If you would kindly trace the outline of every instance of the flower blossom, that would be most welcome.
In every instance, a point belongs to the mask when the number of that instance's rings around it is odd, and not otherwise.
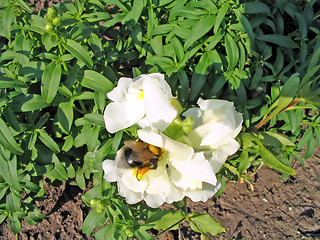
[[[107,94],[108,98],[113,101],[105,107],[104,117],[106,128],[110,133],[114,133],[120,130],[125,129],[137,123],[141,127],[152,127],[163,131],[172,121],[177,115],[177,111],[171,103],[173,98],[170,87],[164,78],[164,75],[159,73],[153,73],[151,74],[142,75],[134,79],[128,78],[120,78],[117,87]]]
[[[192,108],[183,113],[184,117],[193,117],[193,129],[187,135],[186,140],[190,146],[194,148],[198,152],[203,152],[205,156],[209,161],[215,173],[217,173],[225,162],[228,156],[234,154],[239,149],[240,145],[235,139],[241,130],[243,119],[241,114],[235,110],[233,103],[225,100],[212,99],[208,100],[199,99],[197,103],[199,107]]]
[[[111,183],[117,181],[119,194],[124,197],[129,204],[133,204],[143,200],[151,207],[155,208],[160,206],[165,202],[170,203],[181,200],[186,196],[190,197],[193,201],[205,201],[214,195],[221,185],[217,180],[209,161],[205,159],[203,153],[195,153],[192,147],[177,141],[175,141],[163,134],[157,132],[150,128],[145,128],[138,131],[139,139],[147,143],[165,150],[165,152],[158,162],[156,169],[149,169],[138,181],[135,168],[121,168],[121,155],[123,155],[124,147],[117,152],[116,160],[106,160],[103,162],[104,178]]]

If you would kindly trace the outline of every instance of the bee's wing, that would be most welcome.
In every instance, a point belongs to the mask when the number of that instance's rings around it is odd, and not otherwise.
[[[131,149],[136,152],[142,152],[147,148],[148,144],[144,142],[131,140],[128,140],[124,142],[125,145]]]

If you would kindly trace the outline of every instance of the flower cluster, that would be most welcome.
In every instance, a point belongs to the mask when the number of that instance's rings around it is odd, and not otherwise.
[[[182,114],[184,121],[180,117],[181,110],[172,94],[169,86],[162,74],[154,73],[155,74],[142,75],[134,79],[126,78],[120,78],[117,86],[108,94],[108,98],[113,101],[107,105],[104,114],[106,128],[111,134],[136,124],[140,127],[138,131],[139,142],[145,149],[135,149],[134,147],[126,146],[119,150],[115,160],[108,160],[103,161],[104,177],[108,182],[117,182],[120,195],[124,197],[129,204],[133,204],[143,200],[151,207],[159,207],[165,202],[170,203],[182,200],[186,195],[193,201],[206,201],[218,191],[220,184],[215,175],[224,163],[229,155],[233,154],[238,150],[239,145],[235,138],[241,130],[242,120],[242,115],[235,110],[233,103],[223,100],[208,100],[198,99],[198,107],[190,108]]]

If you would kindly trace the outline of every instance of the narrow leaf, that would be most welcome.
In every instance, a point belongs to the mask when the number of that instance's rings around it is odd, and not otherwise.
[[[263,35],[256,37],[258,40],[268,42],[279,45],[280,46],[286,48],[298,48],[299,46],[298,44],[289,37],[284,35],[278,34],[267,34]]]
[[[187,39],[186,40],[184,45],[184,49],[188,49],[193,43],[199,39],[204,35],[210,31],[214,25],[216,16],[214,15],[208,15],[206,16],[202,16],[199,21],[194,27],[191,33]]]
[[[92,89],[96,91],[108,92],[112,90],[113,88],[113,84],[111,81],[101,74],[92,70],[85,70],[83,79],[82,80],[81,85],[88,88]]]
[[[67,39],[66,44],[65,42],[64,46],[72,55],[86,64],[89,68],[93,68],[93,62],[91,57],[88,51],[83,48],[79,43],[71,39]]]
[[[44,102],[49,103],[51,103],[56,95],[57,92],[59,87],[61,76],[61,65],[54,62],[51,62],[45,69],[43,73],[42,78],[41,92]]]
[[[278,171],[287,173],[291,175],[295,175],[296,174],[294,170],[290,167],[284,164],[269,150],[264,146],[260,140],[256,139],[255,141],[256,141],[259,147],[261,157],[265,164],[269,166],[271,168],[278,170]]]
[[[39,130],[38,131],[40,135],[39,134],[39,139],[49,148],[55,153],[59,153],[60,151],[60,149],[58,145],[49,135],[45,130],[41,129]]]
[[[20,191],[23,189],[22,188],[18,179],[17,168],[17,159],[18,158],[14,157],[11,159],[9,159],[8,153],[6,153],[0,146],[0,167],[1,171],[0,174],[5,181],[10,187],[11,188],[17,190],[15,191]]]
[[[0,143],[3,147],[7,149],[11,152],[15,154],[23,154],[24,152],[22,149],[15,140],[10,130],[4,121],[0,117]]]

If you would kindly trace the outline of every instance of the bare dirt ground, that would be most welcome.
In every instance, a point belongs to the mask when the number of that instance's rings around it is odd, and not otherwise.
[[[188,201],[189,210],[201,213],[209,213],[226,228],[226,232],[211,238],[220,240],[243,239],[320,239],[320,152],[318,148],[314,155],[306,161],[304,169],[296,161],[293,166],[297,175],[282,182],[280,173],[263,166],[252,178],[253,192],[248,183],[229,183],[221,196],[210,199],[205,203],[195,203]],[[84,235],[81,230],[83,221],[89,210],[80,199],[84,192],[81,188],[62,183],[56,186],[46,182],[46,199],[38,203],[38,209],[47,216],[42,223],[31,226],[22,221],[22,232],[17,236],[10,232],[7,221],[0,226],[0,239],[7,240],[16,239],[45,240],[64,239],[94,239],[94,237]],[[195,239],[200,239],[200,235],[192,231],[187,225],[183,225],[180,230],[171,231],[159,238],[165,240],[184,239],[188,240]],[[62,0],[31,0],[30,2],[40,8],[51,6]]]

